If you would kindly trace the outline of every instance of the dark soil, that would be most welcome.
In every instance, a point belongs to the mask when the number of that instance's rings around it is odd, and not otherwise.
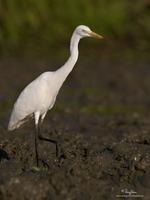
[[[2,60],[0,66],[1,75],[0,84],[0,111],[1,109],[0,119],[0,200],[49,200],[53,199],[64,200],[112,200],[119,199],[118,195],[128,195],[127,199],[131,199],[134,194],[142,196],[133,198],[146,200],[150,199],[150,107],[150,65],[146,63],[139,64],[138,62],[125,61],[121,62],[117,60],[107,61],[103,57],[98,62],[91,58],[89,63],[85,58],[81,56],[80,60],[84,60],[82,64],[80,61],[60,92],[55,108],[47,115],[42,127],[42,135],[58,141],[59,151],[59,160],[55,155],[55,145],[40,141],[39,145],[40,163],[40,170],[35,170],[34,137],[34,124],[32,121],[28,123],[23,127],[13,132],[9,133],[6,128],[9,119],[9,115],[14,101],[23,87],[40,73],[49,69],[47,66],[54,66],[48,60],[44,61],[39,60],[35,62],[23,59],[12,59]],[[57,67],[58,61],[53,64]]]

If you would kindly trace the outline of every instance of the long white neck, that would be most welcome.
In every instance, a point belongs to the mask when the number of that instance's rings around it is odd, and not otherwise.
[[[70,56],[65,64],[60,68],[56,71],[56,75],[57,73],[59,80],[60,78],[60,84],[61,82],[63,83],[69,74],[72,70],[75,65],[75,64],[77,61],[79,52],[78,51],[78,45],[81,38],[81,37],[74,32],[71,38],[70,47]]]

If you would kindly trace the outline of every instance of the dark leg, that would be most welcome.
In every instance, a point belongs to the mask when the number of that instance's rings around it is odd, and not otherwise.
[[[57,141],[47,138],[44,137],[39,134],[38,136],[39,140],[41,140],[49,142],[55,144],[56,150],[56,157],[58,157],[58,146]]]
[[[39,166],[39,162],[38,149],[38,141],[39,129],[39,125],[35,125],[35,156],[37,168]]]

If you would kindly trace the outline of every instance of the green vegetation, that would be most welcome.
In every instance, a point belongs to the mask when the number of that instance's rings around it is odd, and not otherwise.
[[[62,1],[58,0],[12,0],[14,1],[6,0],[0,0],[0,42],[1,52],[16,48],[25,48],[27,44],[33,47],[37,46],[37,42],[45,47],[50,45],[57,47],[56,41],[59,42],[66,42],[70,33],[77,24],[86,24],[99,32],[104,34],[113,40],[120,41],[130,45],[134,45],[139,48],[143,49],[148,48],[148,41],[150,37],[150,14],[149,16],[150,5],[148,1],[143,1],[137,0],[136,2],[127,0],[115,0],[111,1],[107,0],[78,0],[74,1],[66,0]]]

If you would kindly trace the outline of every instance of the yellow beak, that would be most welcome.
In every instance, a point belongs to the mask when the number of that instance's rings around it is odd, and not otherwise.
[[[89,35],[94,38],[99,39],[103,39],[104,37],[92,31],[93,32],[89,32]]]

